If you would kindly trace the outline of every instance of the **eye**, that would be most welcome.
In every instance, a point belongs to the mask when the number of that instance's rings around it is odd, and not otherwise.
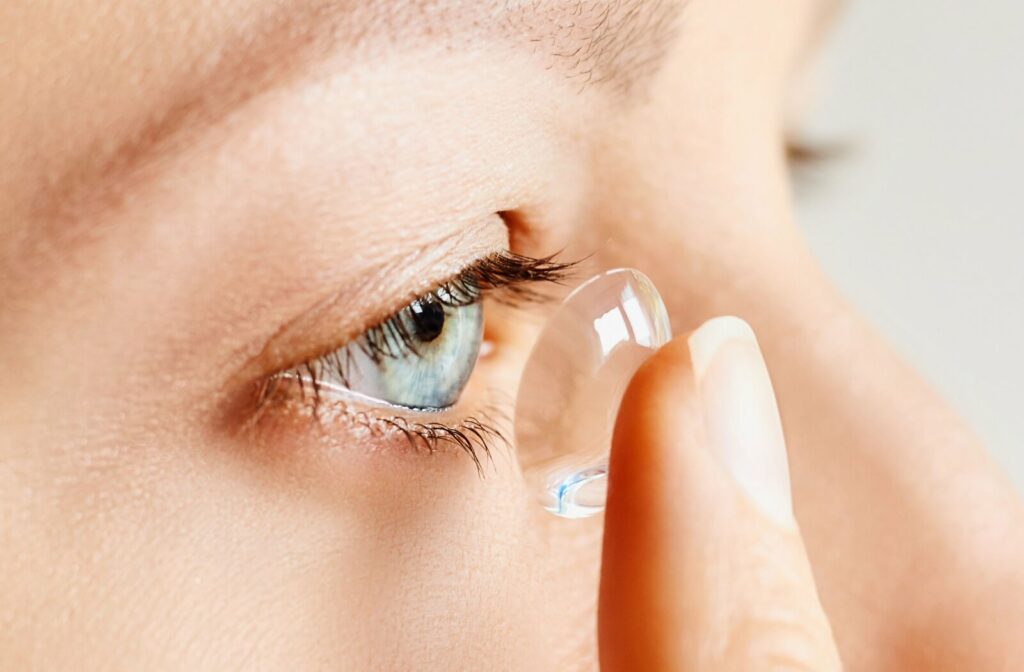
[[[467,382],[476,362],[483,336],[483,308],[476,288],[462,287],[458,289],[442,287],[414,301],[384,322],[361,335],[331,356],[338,364],[327,368],[321,376],[321,384],[341,386],[353,393],[376,400],[420,410],[440,410],[455,404]]]
[[[420,411],[443,411],[456,404],[475,367],[483,339],[483,300],[485,293],[501,303],[514,305],[546,300],[546,296],[535,288],[545,283],[561,283],[575,264],[555,261],[553,257],[531,258],[503,250],[477,260],[457,274],[335,350],[272,375],[259,382],[256,389],[257,408],[261,409],[274,400],[289,397],[280,382],[296,382],[302,399],[311,401],[315,417],[322,402],[332,401],[348,407],[345,397],[367,400],[374,404]],[[392,426],[418,427],[430,434],[424,441],[434,443],[438,432],[450,431],[440,422],[425,423],[399,414],[384,415],[370,408],[368,418],[377,418]],[[486,428],[478,424],[472,431],[486,434]],[[320,392],[335,392],[341,398],[335,399]],[[468,442],[456,441],[468,450]]]

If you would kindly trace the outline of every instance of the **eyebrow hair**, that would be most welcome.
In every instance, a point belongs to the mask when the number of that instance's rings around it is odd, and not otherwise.
[[[559,61],[568,78],[579,82],[581,90],[593,84],[609,87],[624,97],[636,92],[656,73],[674,35],[682,3],[668,0],[620,0],[557,2],[547,3],[535,0],[527,4],[531,10],[509,13],[507,21],[511,34],[523,33],[542,52]]]
[[[559,71],[581,92],[591,88],[608,91],[615,101],[629,103],[657,71],[670,44],[684,0],[505,0],[465,3],[448,0],[387,0],[361,3],[327,0],[298,7],[276,5],[270,13],[254,9],[254,17],[212,55],[185,74],[189,85],[176,93],[173,102],[152,110],[112,148],[107,137],[88,148],[31,201],[32,230],[20,252],[21,259],[33,258],[32,251],[63,251],[79,247],[100,236],[99,226],[85,225],[83,216],[117,204],[135,180],[146,179],[145,169],[166,154],[184,146],[203,129],[216,124],[262,94],[287,85],[305,74],[311,63],[323,60],[342,50],[371,57],[374,49],[447,43],[455,47],[468,45],[481,37],[501,40],[526,49],[548,69]]]

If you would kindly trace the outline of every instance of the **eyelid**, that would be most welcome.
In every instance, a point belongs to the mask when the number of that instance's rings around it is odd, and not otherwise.
[[[344,310],[353,302],[344,300],[357,292],[336,293],[276,331],[262,348],[233,379],[232,388],[239,389],[262,383],[265,378],[333,352],[371,328],[397,313],[411,302],[444,284],[435,280],[430,286],[418,283],[417,293],[406,293],[394,306],[391,311],[372,321],[350,321],[356,327],[336,328],[338,315],[358,309]],[[509,277],[520,266],[530,271],[508,283],[508,291],[498,298],[504,302],[529,301],[542,298],[529,285],[539,280],[558,280],[571,272],[576,263],[557,262],[554,255],[541,258],[523,257],[501,247],[480,249],[470,261],[449,272],[449,278],[457,277],[486,259],[501,258],[506,266],[495,269]],[[501,280],[493,274],[480,280],[484,291],[493,293]],[[372,286],[362,291],[369,293],[376,291]]]
[[[384,446],[431,454],[446,446],[457,448],[472,460],[480,477],[485,477],[484,462],[491,462],[494,448],[502,446],[509,449],[510,411],[495,401],[485,389],[471,408],[453,408],[429,412],[412,411],[406,408],[385,406],[359,407],[351,399],[341,398],[335,403],[313,406],[308,399],[285,395],[260,408],[244,426],[257,442],[271,441],[274,445],[293,440],[309,440],[304,434],[310,432],[317,436],[317,445],[347,450],[353,447],[352,443],[372,439],[376,450]]]

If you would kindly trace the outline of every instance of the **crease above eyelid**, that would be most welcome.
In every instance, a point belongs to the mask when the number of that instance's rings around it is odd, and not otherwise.
[[[432,243],[422,244],[402,257],[375,266],[356,282],[343,289],[330,292],[267,334],[249,355],[241,355],[242,363],[229,378],[228,388],[234,388],[333,350],[402,308],[406,304],[435,287],[447,277],[452,277],[469,264],[488,255],[508,248],[508,230],[500,218],[494,214],[484,221],[449,233]],[[346,300],[369,292],[390,294],[394,297],[378,303],[385,307],[376,309],[370,318],[361,318],[343,326],[322,327],[325,323],[336,322],[330,316],[343,312]],[[385,287],[382,278],[407,274],[409,267],[422,266],[424,271],[422,278],[415,286],[400,293]],[[361,309],[357,306],[347,309],[353,312]],[[431,263],[431,255],[436,263]]]

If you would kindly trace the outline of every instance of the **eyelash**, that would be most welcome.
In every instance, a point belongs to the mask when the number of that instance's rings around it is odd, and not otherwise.
[[[414,301],[436,301],[453,308],[471,305],[488,296],[503,304],[514,306],[545,301],[549,297],[536,286],[547,283],[562,284],[571,274],[577,262],[557,262],[554,255],[538,258],[503,251],[481,258]],[[429,454],[445,443],[457,446],[471,458],[479,473],[483,473],[482,456],[490,462],[493,441],[508,445],[508,440],[494,425],[496,420],[508,420],[496,407],[489,407],[477,417],[468,417],[454,424],[413,420],[401,415],[386,416],[347,408],[343,410],[349,422],[377,435],[390,431],[402,434],[412,448],[423,447]],[[323,402],[321,384],[325,373],[332,372],[347,385],[351,363],[341,353],[341,347],[316,357],[266,378],[258,386],[256,394],[257,418],[276,396],[283,382],[297,383],[303,403],[310,403],[312,417],[317,421],[322,420]],[[375,363],[386,357],[420,356],[400,317],[400,309],[364,332],[359,345]]]

